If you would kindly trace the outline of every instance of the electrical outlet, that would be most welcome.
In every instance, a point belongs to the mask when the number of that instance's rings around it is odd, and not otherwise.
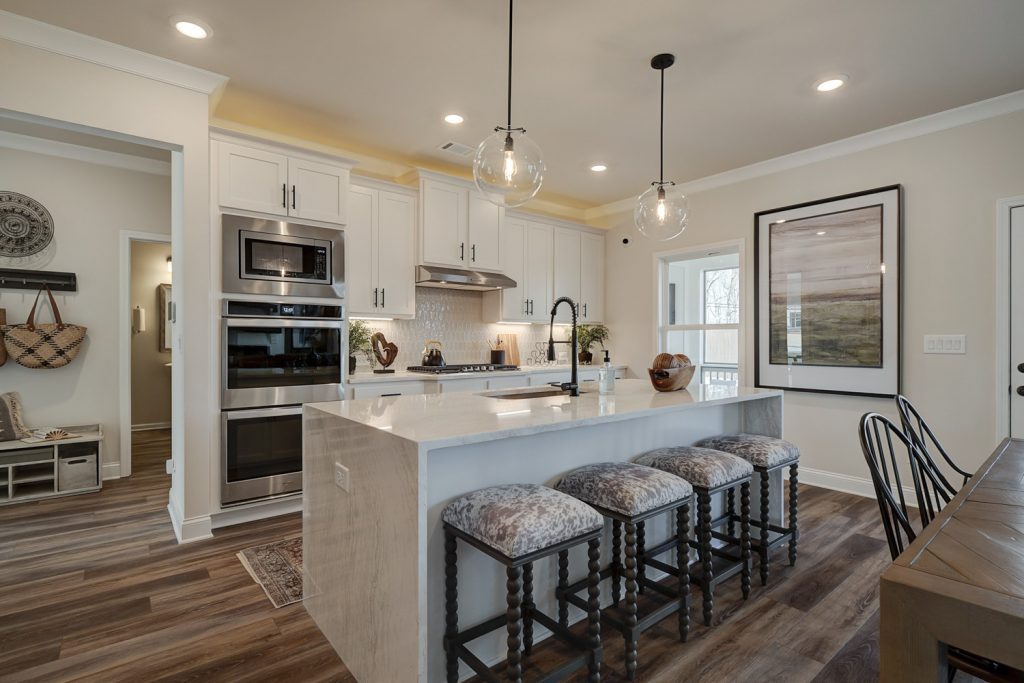
[[[929,354],[966,354],[966,335],[924,335],[924,353]]]
[[[335,463],[334,477],[336,486],[350,493],[350,478],[349,469],[341,464],[339,461]]]

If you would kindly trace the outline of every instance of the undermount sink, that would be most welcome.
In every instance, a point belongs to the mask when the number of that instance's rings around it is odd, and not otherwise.
[[[510,400],[540,398],[563,396],[568,397],[570,392],[554,387],[538,387],[535,389],[517,389],[505,391],[486,392],[479,395],[491,398]],[[588,393],[588,391],[581,388],[579,394]]]

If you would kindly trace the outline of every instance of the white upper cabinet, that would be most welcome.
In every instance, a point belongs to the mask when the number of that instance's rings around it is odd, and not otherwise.
[[[346,228],[346,284],[348,295],[348,312],[350,316],[380,316],[410,318],[415,316],[415,198],[405,193],[352,185],[349,194],[349,222]]]
[[[575,229],[562,227],[556,227],[554,231],[554,250],[553,254],[554,270],[554,298],[568,297],[580,305],[581,267],[581,232]],[[570,323],[572,317],[568,307],[564,305],[559,307],[556,322]]]
[[[252,147],[218,139],[218,202],[221,207],[240,209],[278,216],[289,217],[335,224],[345,224],[347,220],[348,189],[350,177],[350,164],[316,161],[273,151],[260,147]]]
[[[528,320],[536,322],[545,322],[550,320],[550,308],[554,300],[553,289],[553,229],[551,225],[533,221],[529,221],[527,225],[525,259],[525,278],[526,297],[529,302]]]
[[[507,217],[502,227],[501,244],[506,274],[517,282],[517,287],[483,294],[484,319],[489,322],[546,322],[550,320],[550,309],[553,299],[552,241],[554,228],[550,224],[518,217]]]
[[[499,272],[504,270],[501,235],[505,210],[492,204],[482,197],[471,183],[452,178],[421,175],[421,192],[420,263],[427,264]]]
[[[337,166],[303,159],[290,158],[288,164],[288,173],[290,200],[288,212],[290,216],[323,222],[344,224],[347,218],[346,214],[349,180],[349,169]]]
[[[288,158],[284,155],[222,142],[219,146],[219,202],[221,206],[280,215],[287,215],[288,200]]]
[[[605,321],[605,235],[586,232],[580,232],[581,237],[580,304],[580,320],[585,323],[596,323]]]

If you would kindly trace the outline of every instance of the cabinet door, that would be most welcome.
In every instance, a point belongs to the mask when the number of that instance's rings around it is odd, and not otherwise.
[[[377,283],[381,290],[381,310],[384,314],[411,317],[415,315],[415,250],[415,204],[413,198],[403,194],[381,191],[379,195],[379,204],[377,246]]]
[[[345,275],[348,310],[349,315],[373,315],[378,313],[373,289],[377,287],[374,263],[375,249],[375,231],[378,220],[377,209],[377,191],[353,185],[350,189],[349,206],[349,220],[344,231],[345,235]]]
[[[603,322],[604,318],[605,256],[605,236],[581,232],[581,320],[586,323],[594,323]]]
[[[218,198],[220,206],[228,208],[236,208],[276,215],[287,216],[287,204],[288,158],[282,155],[223,142],[218,142],[219,151]]]
[[[580,231],[568,228],[556,227],[554,231],[553,250],[554,278],[554,298],[566,296],[574,300],[578,305],[580,298],[580,279],[581,273],[580,250],[581,246]],[[561,305],[556,318],[556,322],[571,323],[571,315],[567,306]]]
[[[289,193],[288,202],[288,214],[293,217],[332,223],[344,224],[346,220],[349,178],[349,169],[328,164],[298,159],[289,159],[288,166]]]
[[[501,230],[504,219],[504,209],[493,204],[474,190],[468,197],[469,217],[468,238],[466,256],[466,266],[475,269],[494,272],[503,272],[503,256],[501,252]]]
[[[511,322],[526,321],[530,319],[527,302],[528,292],[526,254],[526,244],[527,222],[521,219],[508,218],[505,223],[501,237],[504,258],[505,274],[517,282],[517,287],[503,289],[500,294],[502,303],[501,320]]]
[[[428,179],[422,182],[421,198],[423,219],[421,227],[422,259],[424,263],[462,267],[468,262],[467,245],[467,211],[468,189]]]
[[[527,226],[526,249],[526,268],[527,298],[530,302],[531,320],[545,322],[550,321],[550,309],[554,300],[553,289],[553,226],[531,221]]]

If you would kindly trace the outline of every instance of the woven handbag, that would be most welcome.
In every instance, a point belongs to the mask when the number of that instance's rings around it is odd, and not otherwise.
[[[63,322],[56,302],[48,286],[44,285],[39,292],[25,324],[21,325],[8,325],[3,328],[5,346],[10,358],[20,365],[31,369],[46,368],[58,368],[69,364],[78,354],[87,331],[86,327]],[[39,297],[44,291],[47,293],[56,323],[35,324],[35,315]]]

